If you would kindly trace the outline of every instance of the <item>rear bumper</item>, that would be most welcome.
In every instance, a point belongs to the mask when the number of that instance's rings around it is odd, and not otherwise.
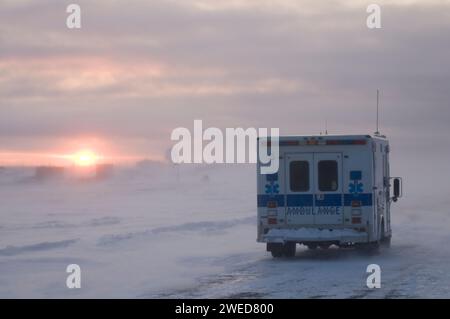
[[[318,242],[336,242],[340,244],[355,243],[367,243],[369,240],[367,232],[361,232],[350,228],[334,229],[302,228],[298,228],[296,229],[272,229],[262,237],[262,241],[268,243],[276,243],[295,242],[299,243]]]

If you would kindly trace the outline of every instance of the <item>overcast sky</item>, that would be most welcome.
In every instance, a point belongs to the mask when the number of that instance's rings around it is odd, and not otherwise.
[[[326,121],[330,133],[372,133],[375,129],[375,100],[377,87],[381,90],[381,130],[390,137],[392,144],[410,157],[418,148],[447,156],[450,145],[450,1],[395,1],[205,0],[94,1],[0,0],[0,146],[1,162],[21,162],[29,154],[72,152],[86,146],[110,154],[161,158],[171,145],[170,134],[177,126],[192,127],[194,119],[202,119],[205,126],[226,127],[279,127],[282,134],[316,134],[324,130]],[[81,6],[82,29],[72,31],[66,27],[66,6],[73,1]],[[368,29],[366,8],[371,2],[381,5],[382,29]]]

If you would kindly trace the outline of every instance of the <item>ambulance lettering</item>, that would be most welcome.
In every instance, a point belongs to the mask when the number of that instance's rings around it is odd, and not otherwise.
[[[286,214],[288,216],[307,216],[314,215],[314,213],[312,207],[305,206],[303,207],[288,207]]]
[[[342,207],[336,206],[320,206],[322,207],[318,207],[316,215],[340,215],[341,213],[340,208]]]

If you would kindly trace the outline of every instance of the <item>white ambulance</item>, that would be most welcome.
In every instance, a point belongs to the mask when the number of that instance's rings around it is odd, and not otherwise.
[[[279,138],[279,154],[280,158],[278,172],[274,174],[261,174],[261,165],[258,160],[257,189],[258,223],[257,228],[257,241],[267,243],[267,251],[271,252],[273,257],[291,257],[295,255],[296,244],[304,244],[310,249],[326,249],[332,245],[341,247],[358,246],[376,248],[381,244],[389,245],[392,237],[390,204],[401,196],[401,178],[390,178],[389,163],[389,144],[385,136],[377,135],[348,135],[342,136],[322,135],[320,136],[284,136]],[[270,140],[261,137],[257,146],[268,145],[270,150]],[[391,180],[393,187],[391,195]]]

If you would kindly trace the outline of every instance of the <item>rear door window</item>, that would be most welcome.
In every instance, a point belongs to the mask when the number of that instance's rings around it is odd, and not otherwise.
[[[309,191],[310,187],[310,183],[309,162],[307,161],[292,161],[289,166],[290,178],[290,187],[291,191],[296,192],[305,192]]]
[[[336,191],[338,188],[338,165],[337,161],[333,160],[322,160],[318,162],[318,176],[319,190],[324,192],[329,191]]]

